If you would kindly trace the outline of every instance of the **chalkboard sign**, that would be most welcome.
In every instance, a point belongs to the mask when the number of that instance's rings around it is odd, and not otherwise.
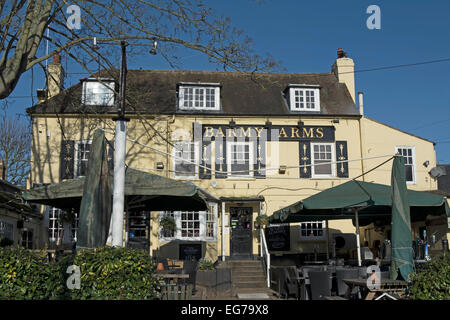
[[[179,259],[182,260],[200,260],[202,256],[202,245],[200,244],[180,244],[179,247]]]
[[[290,250],[290,228],[289,224],[279,224],[277,225],[271,225],[270,227],[266,227],[265,233],[269,251],[286,251]]]

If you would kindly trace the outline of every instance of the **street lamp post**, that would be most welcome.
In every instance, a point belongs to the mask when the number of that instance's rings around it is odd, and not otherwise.
[[[125,172],[126,140],[126,124],[130,119],[125,117],[125,106],[126,76],[127,71],[126,62],[126,48],[127,44],[125,41],[121,41],[121,47],[122,51],[120,75],[120,88],[119,93],[118,116],[113,118],[115,122],[115,139],[114,162],[114,176],[113,199],[113,209],[111,222],[112,224],[112,246],[117,247],[122,247],[123,245],[124,204]]]

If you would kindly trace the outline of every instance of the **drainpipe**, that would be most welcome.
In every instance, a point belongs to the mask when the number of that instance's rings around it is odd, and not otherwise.
[[[363,131],[364,133],[363,127],[364,117],[363,98],[363,94],[362,92],[358,92],[359,109],[361,117],[359,119],[359,130],[360,142],[361,162],[361,173],[362,175],[365,171],[364,164],[364,150],[365,144],[363,140]],[[362,176],[362,181],[365,181],[365,175]]]

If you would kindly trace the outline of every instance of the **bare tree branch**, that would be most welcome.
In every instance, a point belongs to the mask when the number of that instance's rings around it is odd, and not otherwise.
[[[30,171],[31,132],[29,123],[22,118],[11,116],[6,114],[7,104],[3,103],[2,108],[3,114],[0,121],[0,158],[6,170],[5,180],[13,184],[22,186],[26,186],[26,180]]]
[[[93,58],[92,39],[97,38],[99,42],[127,40],[132,45],[150,44],[156,39],[160,44],[159,49],[167,61],[173,66],[177,60],[177,49],[185,48],[200,52],[206,56],[213,62],[236,71],[269,71],[277,66],[270,56],[264,58],[254,53],[251,39],[244,36],[243,32],[232,27],[229,18],[218,16],[200,0],[170,0],[166,1],[134,0],[111,0],[107,2],[98,0],[71,0],[70,4],[79,6],[81,13],[80,17],[82,26],[79,30],[73,29],[67,24],[69,17],[65,11],[69,3],[65,0],[16,0],[8,2],[0,1],[0,100],[8,97],[14,89],[21,75],[29,69],[59,52],[68,51],[81,59],[100,60],[106,65],[113,65],[118,53],[105,48],[96,49],[97,57]],[[49,41],[54,45],[48,54],[43,49],[44,31],[51,25],[52,34]]]

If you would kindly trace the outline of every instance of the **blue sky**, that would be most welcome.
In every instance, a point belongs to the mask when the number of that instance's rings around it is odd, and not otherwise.
[[[355,62],[355,71],[374,68],[407,64],[450,58],[450,0],[402,0],[390,1],[370,0],[332,0],[310,1],[291,0],[265,1],[210,0],[205,2],[219,13],[230,16],[233,24],[254,39],[256,51],[262,54],[270,53],[277,61],[281,61],[286,73],[329,72],[336,57],[337,48],[342,47]],[[356,92],[364,92],[365,115],[371,118],[435,142],[438,163],[450,163],[450,61],[385,70],[355,73]],[[10,112],[21,113],[33,103],[31,98],[24,98],[43,86],[42,72],[36,68],[33,73],[33,88],[31,84],[31,71],[24,75],[12,96],[18,98],[9,98]],[[129,62],[129,68],[158,69],[171,69],[160,56],[147,56]],[[215,70],[216,66],[210,65],[198,54],[190,52],[182,60],[184,69]],[[369,30],[366,26],[366,21],[370,15],[365,12],[370,5],[378,5],[381,10],[381,30]],[[66,86],[74,84],[84,76],[73,74],[66,80]],[[69,71],[75,72],[80,69],[68,62]]]

